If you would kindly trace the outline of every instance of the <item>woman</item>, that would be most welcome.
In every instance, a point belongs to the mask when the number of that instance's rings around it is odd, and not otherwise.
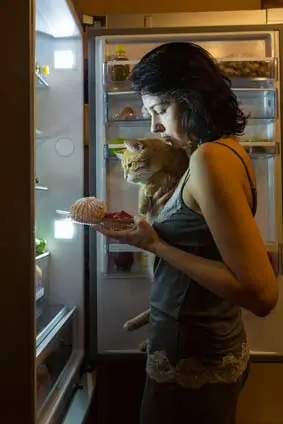
[[[168,143],[188,150],[191,154],[190,167],[152,225],[137,217],[136,228],[131,231],[112,232],[97,228],[105,235],[149,251],[156,255],[150,301],[151,311],[147,365],[147,378],[141,410],[141,424],[235,424],[237,400],[247,374],[249,353],[240,307],[248,309],[261,318],[268,315],[277,303],[278,293],[277,282],[262,239],[254,219],[256,208],[256,182],[251,160],[236,139],[244,132],[247,121],[239,106],[227,80],[208,53],[200,47],[191,43],[177,42],[159,46],[143,57],[133,70],[131,80],[135,91],[141,94],[144,107],[151,116],[152,132],[160,134]]]

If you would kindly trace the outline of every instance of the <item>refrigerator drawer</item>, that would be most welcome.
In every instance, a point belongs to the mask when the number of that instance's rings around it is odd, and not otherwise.
[[[38,346],[36,355],[37,369],[37,401],[36,408],[38,417],[40,415],[44,406],[53,392],[60,376],[70,361],[74,352],[74,342],[75,332],[74,326],[76,314],[76,309],[74,308],[63,317],[60,320]]]

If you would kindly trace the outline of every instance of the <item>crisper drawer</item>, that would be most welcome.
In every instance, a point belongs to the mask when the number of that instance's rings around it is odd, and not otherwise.
[[[72,359],[74,352],[75,329],[76,307],[63,316],[37,347],[36,357],[37,369],[37,385],[36,389],[37,397],[36,407],[37,417],[41,415],[48,400],[54,391],[58,390],[58,382],[64,371]]]

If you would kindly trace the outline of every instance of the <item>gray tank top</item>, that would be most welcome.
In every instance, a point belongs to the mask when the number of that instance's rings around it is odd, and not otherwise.
[[[203,287],[189,277],[156,256],[154,266],[154,278],[151,290],[150,301],[151,314],[150,318],[147,372],[151,378],[159,382],[173,382],[188,388],[198,388],[205,384],[223,382],[229,383],[237,381],[245,370],[249,359],[249,351],[240,308],[228,300],[222,298]],[[202,215],[187,207],[182,198],[183,189],[189,177],[189,170],[183,182],[178,188],[154,221],[153,226],[164,241],[184,251],[209,259],[221,261],[221,256],[210,231]],[[253,215],[256,211],[256,191],[246,165],[241,156],[227,145],[217,142],[233,151],[239,158],[245,167],[251,186],[253,198]]]

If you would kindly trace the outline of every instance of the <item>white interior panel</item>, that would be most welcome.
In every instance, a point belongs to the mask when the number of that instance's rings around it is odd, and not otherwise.
[[[36,127],[40,134],[36,141],[36,174],[40,179],[40,183],[49,189],[45,191],[36,191],[36,229],[37,236],[47,240],[48,249],[51,253],[50,260],[50,280],[48,292],[48,300],[50,304],[54,305],[62,304],[71,307],[77,306],[80,313],[80,328],[78,333],[81,347],[83,342],[83,305],[84,299],[83,278],[83,230],[80,226],[71,227],[69,223],[64,223],[56,213],[57,209],[68,210],[71,204],[78,198],[83,197],[83,76],[82,41],[80,37],[72,38],[56,39],[49,35],[37,33],[36,42],[36,60],[42,65],[49,65],[50,72],[46,79],[49,85],[36,90]],[[61,50],[67,50],[72,51],[76,60],[76,66],[72,69],[54,69],[54,53]]]
[[[72,7],[71,3],[65,0],[37,0],[36,5],[36,31],[51,35],[54,37],[69,37],[76,36],[80,35],[80,30],[78,22],[75,19],[71,9]]]

